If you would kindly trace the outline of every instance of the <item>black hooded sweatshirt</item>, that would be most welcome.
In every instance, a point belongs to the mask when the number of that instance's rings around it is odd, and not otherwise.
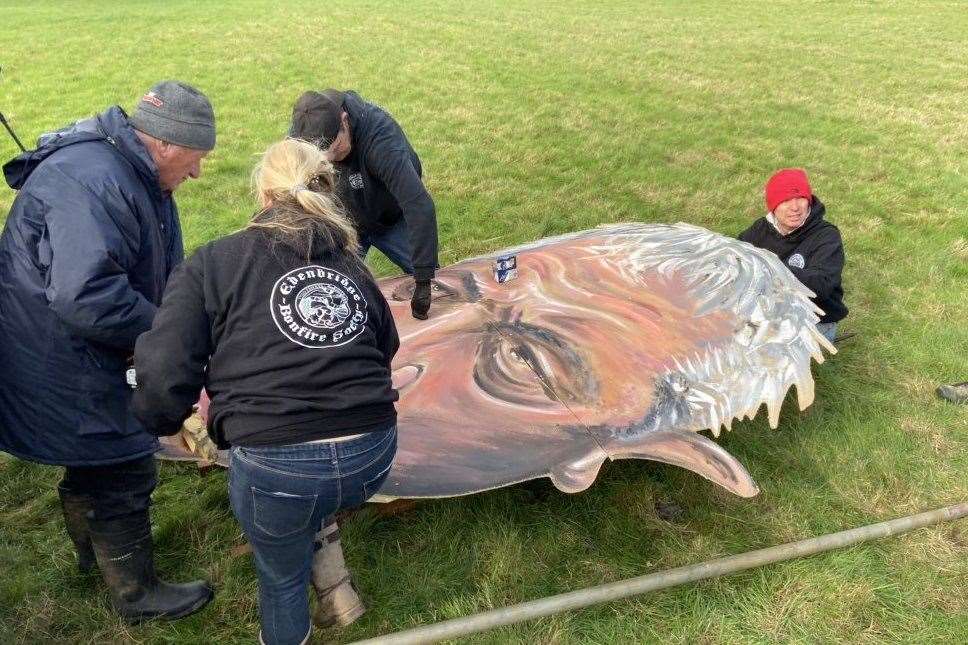
[[[174,271],[151,329],[136,340],[135,361],[138,385],[131,407],[150,433],[161,435],[176,434],[204,385],[211,399],[208,423],[209,434],[221,449],[231,446],[285,445],[379,430],[395,423],[397,394],[391,383],[391,361],[400,344],[389,306],[360,259],[333,250],[315,248],[309,256],[257,229],[248,229],[204,245]]]
[[[799,228],[784,236],[764,216],[739,235],[740,240],[770,251],[777,255],[800,282],[816,294],[813,302],[824,311],[820,323],[838,322],[847,316],[848,310],[844,303],[841,276],[845,261],[845,257],[841,234],[836,226],[824,220],[825,208],[822,202],[814,195],[812,199],[810,213],[806,221]]]
[[[337,189],[357,228],[363,235],[392,226],[404,217],[408,231],[415,280],[431,280],[438,263],[438,239],[435,206],[423,183],[421,162],[399,125],[386,111],[374,104],[366,102],[356,92],[348,91],[343,94],[343,107],[348,115],[352,140],[351,152],[343,161],[334,163],[340,172]]]

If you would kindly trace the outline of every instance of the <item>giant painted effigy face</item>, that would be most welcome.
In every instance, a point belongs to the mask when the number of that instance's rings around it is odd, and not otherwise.
[[[774,428],[787,390],[795,384],[801,409],[813,402],[810,358],[823,361],[821,347],[834,350],[814,328],[818,318],[809,293],[773,254],[690,225],[623,224],[552,238],[458,263],[438,271],[429,321],[414,320],[408,311],[413,282],[407,277],[379,281],[398,326],[402,346],[393,363],[393,380],[401,396],[398,406],[399,452],[381,494],[386,498],[446,497],[473,493],[546,476],[562,491],[577,492],[590,486],[605,459],[648,458],[684,467],[742,496],[756,495],[758,488],[742,465],[700,430],[711,430],[715,436],[737,418],[752,418],[764,403]],[[494,258],[516,254],[518,277],[503,284],[494,280]],[[171,456],[185,455],[178,439],[165,447]]]

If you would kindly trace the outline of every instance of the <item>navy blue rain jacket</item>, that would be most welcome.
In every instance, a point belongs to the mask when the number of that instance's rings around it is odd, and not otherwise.
[[[176,206],[170,194],[161,189],[155,164],[119,106],[41,139],[40,146],[9,161],[3,168],[8,185],[18,191],[0,242],[0,449],[30,461],[75,466],[112,464],[151,454],[159,447],[128,410],[132,392],[125,382],[125,370],[137,337],[150,328],[170,272],[183,259],[183,246]]]

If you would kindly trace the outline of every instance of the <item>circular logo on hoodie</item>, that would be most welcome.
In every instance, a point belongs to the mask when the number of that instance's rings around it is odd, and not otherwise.
[[[799,253],[795,253],[788,258],[788,265],[792,267],[799,268],[801,269],[805,267],[805,259],[803,255]]]
[[[355,282],[338,271],[320,266],[313,265],[291,270],[276,281],[270,297],[270,309],[273,320],[279,330],[292,342],[310,348],[323,348],[340,346],[352,341],[364,330],[367,319],[366,301],[362,292]]]

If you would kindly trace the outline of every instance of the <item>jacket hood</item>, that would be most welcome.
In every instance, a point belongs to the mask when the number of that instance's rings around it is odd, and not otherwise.
[[[77,122],[54,132],[42,135],[38,140],[37,147],[21,154],[4,164],[3,171],[8,185],[15,190],[19,190],[38,166],[46,159],[59,150],[76,144],[94,141],[105,141],[114,147],[134,168],[147,188],[159,197],[161,193],[157,168],[152,158],[128,122],[128,117],[122,108],[115,106],[92,118]]]

